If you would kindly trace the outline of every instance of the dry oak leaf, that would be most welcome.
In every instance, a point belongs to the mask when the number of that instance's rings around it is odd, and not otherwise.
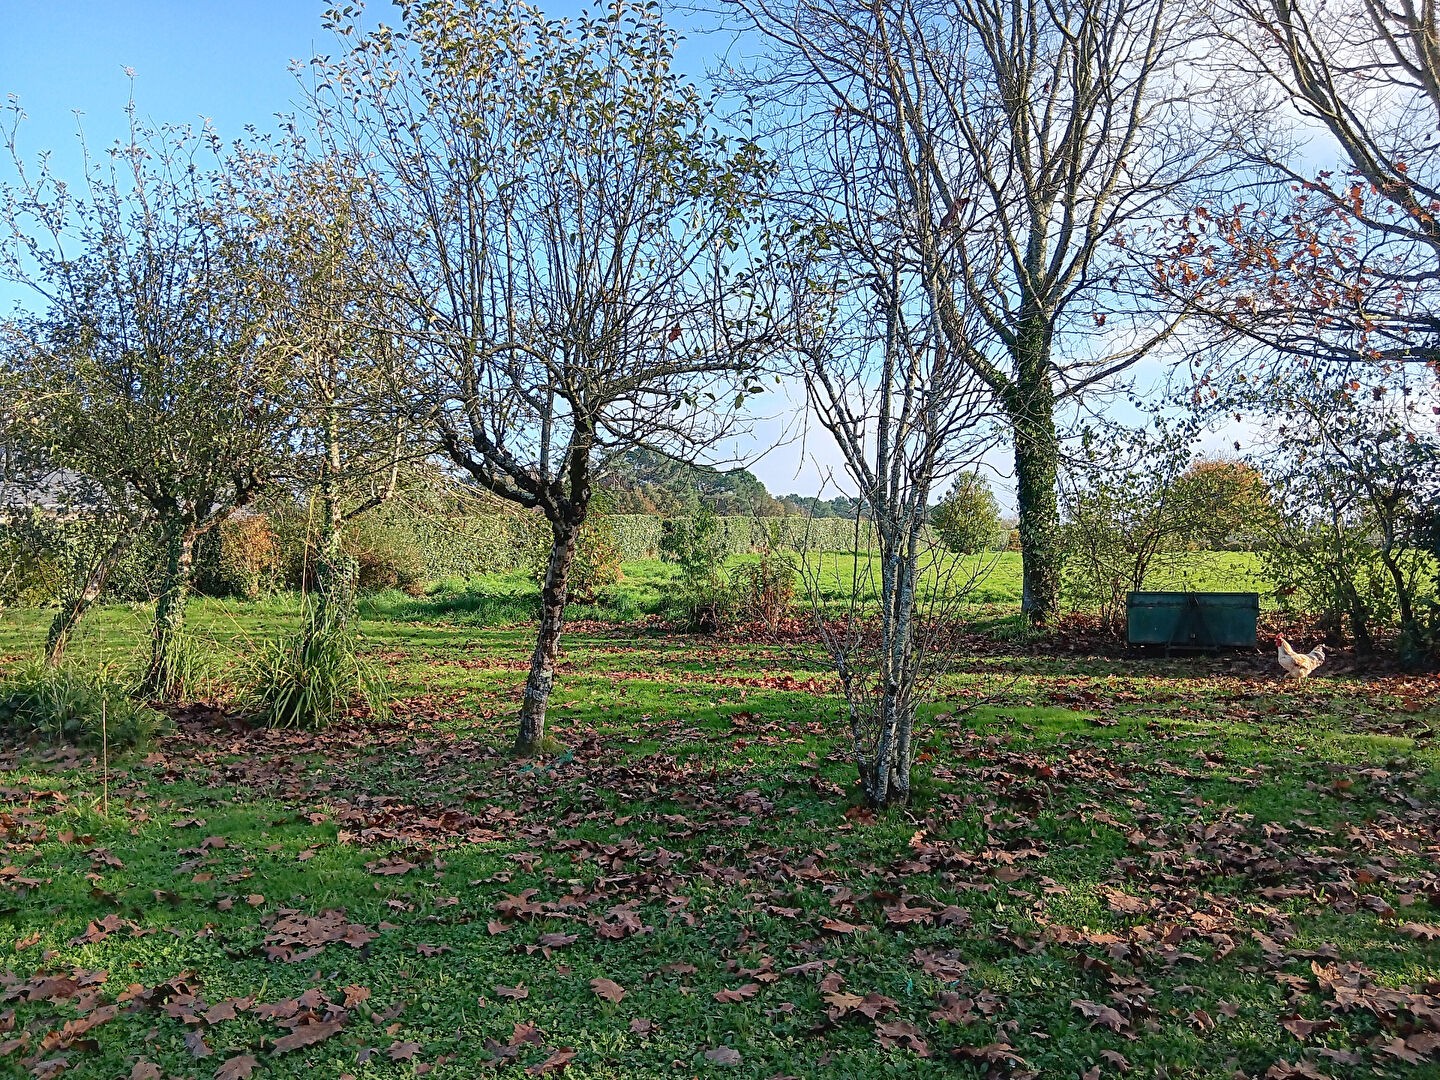
[[[274,1046],[274,1053],[283,1053],[317,1044],[337,1034],[343,1026],[343,1021],[337,1019],[302,1025],[294,1029],[292,1033],[276,1040]]]
[[[562,1047],[555,1051],[545,1060],[527,1068],[527,1074],[539,1076],[563,1070],[576,1055],[576,1051],[567,1047]]]
[[[419,1043],[411,1041],[394,1041],[387,1051],[387,1056],[393,1061],[399,1062],[412,1060],[421,1048]]]
[[[227,1060],[218,1067],[215,1076],[215,1080],[248,1080],[258,1063],[256,1058],[249,1054],[242,1054]]]
[[[758,993],[761,985],[752,982],[737,988],[729,988],[719,991],[712,995],[714,1000],[720,1003],[735,1003],[753,997]]]
[[[706,1051],[704,1055],[706,1060],[719,1065],[738,1065],[741,1061],[741,1055],[731,1047],[721,1046]]]
[[[623,999],[626,993],[625,989],[617,983],[607,978],[600,977],[591,980],[590,985],[596,996],[606,1001],[617,1003]]]
[[[1083,999],[1077,999],[1071,1001],[1071,1006],[1081,1012],[1085,1017],[1091,1021],[1090,1027],[1100,1024],[1116,1032],[1120,1032],[1126,1025],[1125,1019],[1116,1009]]]

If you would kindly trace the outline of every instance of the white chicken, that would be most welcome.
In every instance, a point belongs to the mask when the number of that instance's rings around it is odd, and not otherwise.
[[[1275,641],[1278,647],[1278,656],[1279,664],[1289,678],[1304,679],[1325,663],[1326,657],[1326,648],[1322,645],[1307,653],[1297,653],[1283,636],[1276,634]]]

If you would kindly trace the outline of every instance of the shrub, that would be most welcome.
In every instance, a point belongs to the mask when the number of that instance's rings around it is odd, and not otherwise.
[[[708,633],[716,632],[727,622],[734,608],[733,593],[724,572],[724,564],[729,552],[723,521],[707,506],[702,505],[689,518],[671,519],[664,522],[660,547],[663,559],[677,565],[681,573],[680,587],[673,604],[689,628]]]
[[[342,538],[342,545],[345,552],[354,558],[357,569],[357,584],[360,592],[375,592],[396,587],[413,596],[422,595],[427,577],[423,552],[413,533],[373,516],[358,517],[348,524]],[[309,565],[315,566],[313,554]]]
[[[51,667],[37,661],[27,664],[0,683],[0,731],[21,739],[36,739],[49,743],[66,743],[96,751],[106,746],[112,753],[144,746],[165,723],[162,715],[130,698],[129,688],[108,672],[86,672],[70,665]]]
[[[358,639],[349,625],[312,604],[301,629],[265,643],[248,662],[246,706],[272,727],[314,729],[326,728],[352,707],[362,704],[377,714],[382,709],[385,686],[378,669],[360,656]]]
[[[931,523],[941,543],[952,553],[968,555],[995,548],[1007,537],[1001,523],[998,506],[989,485],[976,473],[963,473],[956,479],[944,497],[931,511]]]
[[[1087,445],[1088,455],[1072,472],[1073,486],[1065,493],[1065,577],[1068,595],[1081,606],[1097,609],[1104,629],[1115,633],[1123,628],[1128,592],[1143,589],[1149,575],[1178,561],[1186,549],[1196,546],[1211,523],[1212,493],[1204,483],[1181,483],[1189,464],[1188,446],[1163,433],[1131,432],[1110,437],[1102,446]]]
[[[272,588],[281,570],[281,555],[276,536],[268,518],[264,514],[253,513],[228,519],[201,536],[197,544],[196,561],[196,589],[203,594],[216,597],[233,597],[252,600]]]
[[[740,564],[732,573],[731,581],[736,602],[743,617],[748,620],[762,623],[771,634],[775,633],[791,609],[795,592],[796,567],[793,560],[774,548],[768,547],[760,553],[758,562]]]

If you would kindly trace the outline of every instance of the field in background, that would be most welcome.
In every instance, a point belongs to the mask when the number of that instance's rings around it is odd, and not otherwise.
[[[443,580],[417,598],[393,589],[361,600],[362,627],[369,638],[382,648],[397,621],[490,628],[520,626],[534,620],[538,611],[538,585],[526,571]],[[254,602],[197,598],[191,601],[189,623],[192,634],[220,645],[224,658],[237,656],[263,639],[297,624],[300,608],[298,595],[283,592]],[[571,603],[568,618],[621,624],[667,614],[680,578],[677,568],[658,559],[624,563],[622,581],[602,591],[594,604]],[[1007,552],[960,559],[958,568],[945,568],[951,580],[968,580],[976,569],[989,568],[967,597],[975,621],[998,632],[1020,629],[1021,566],[1019,553]],[[127,665],[140,656],[149,619],[150,605],[108,604],[96,608],[78,630],[71,654],[78,660]],[[1262,606],[1271,606],[1270,585],[1262,578],[1257,557],[1246,553],[1196,552],[1178,572],[1154,576],[1146,585],[1153,588],[1260,591]],[[811,558],[823,605],[833,610],[844,604],[856,571],[874,587],[868,557],[833,552]],[[0,661],[34,653],[40,646],[51,613],[46,609],[0,610]],[[797,585],[797,605],[808,604],[804,583]],[[756,556],[735,556],[730,565],[754,560]]]

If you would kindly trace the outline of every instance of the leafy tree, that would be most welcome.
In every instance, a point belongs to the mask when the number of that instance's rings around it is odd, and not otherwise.
[[[973,554],[994,548],[1003,536],[998,505],[989,486],[978,473],[968,472],[957,477],[941,501],[931,510],[930,521],[941,541],[950,551],[959,554]]]
[[[425,418],[449,461],[495,495],[544,515],[551,532],[540,623],[520,713],[517,753],[540,754],[577,537],[589,514],[599,459],[626,448],[645,447],[684,456],[718,437],[730,412],[714,405],[743,399],[762,313],[747,296],[740,245],[757,207],[766,164],[755,143],[717,134],[706,100],[671,69],[676,37],[653,8],[618,0],[599,13],[568,24],[499,0],[400,0],[401,29],[362,30],[352,7],[327,16],[348,49],[336,62],[317,60],[314,106],[327,139],[360,170],[363,189],[372,194],[370,240],[385,266],[389,324],[412,354],[405,396],[413,415]]]
[[[1251,463],[1236,459],[1202,457],[1189,465],[1185,472],[1174,480],[1174,500],[1185,508],[1187,539],[1197,547],[1209,550],[1219,550],[1238,545],[1252,549],[1268,531],[1274,519],[1275,509],[1271,488],[1263,473]]]
[[[74,188],[55,177],[44,163],[32,175],[16,151],[17,106],[7,140],[20,180],[0,192],[0,214],[9,232],[0,271],[36,290],[43,310],[16,318],[13,329],[21,345],[4,358],[13,418],[31,446],[98,485],[113,508],[141,507],[158,522],[163,538],[166,583],[156,605],[144,691],[170,696],[183,690],[179,652],[195,539],[257,496],[283,466],[291,415],[278,391],[287,384],[287,359],[267,337],[274,296],[258,260],[254,233],[236,202],[232,175],[213,134],[181,128],[147,129],[135,121],[132,103],[130,137],[111,148],[104,162],[89,162],[84,182]]]
[[[1401,366],[1365,384],[1349,376],[1349,364],[1337,363],[1281,370],[1231,387],[1222,408],[1246,410],[1259,427],[1253,458],[1274,486],[1276,515],[1267,537],[1266,564],[1283,595],[1324,616],[1334,634],[1348,629],[1362,653],[1375,650],[1377,634],[1390,626],[1398,630],[1401,652],[1412,662],[1434,653],[1440,608],[1432,529],[1440,503],[1440,446],[1431,417],[1440,404],[1432,379],[1422,371],[1418,379]]]

